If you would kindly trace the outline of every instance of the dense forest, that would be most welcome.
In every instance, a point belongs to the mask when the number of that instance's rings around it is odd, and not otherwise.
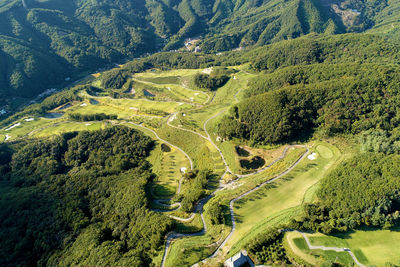
[[[358,133],[376,128],[388,132],[397,131],[398,121],[398,107],[400,103],[398,87],[399,79],[399,69],[396,65],[364,64],[352,63],[354,64],[326,65],[319,64],[284,68],[274,73],[262,75],[250,82],[250,88],[246,93],[249,97],[233,107],[230,115],[225,116],[220,124],[219,131],[223,137],[247,139],[256,143],[278,143],[301,138],[312,129],[317,130],[323,134],[329,136],[342,133]]]
[[[328,3],[311,0],[278,0],[274,1],[238,0],[181,0],[173,1],[149,0],[87,1],[75,0],[66,2],[59,0],[0,0],[0,89],[0,106],[15,105],[9,97],[31,98],[51,87],[65,85],[67,81],[81,77],[83,71],[91,71],[122,60],[161,50],[167,51],[183,47],[184,39],[201,36],[199,44],[205,52],[229,51],[236,48],[264,45],[301,36],[309,33],[332,34],[350,32],[370,31],[377,34],[383,33],[394,40],[398,37],[398,12],[395,12],[399,5],[396,1],[377,1],[335,0]]]
[[[222,86],[229,80],[229,76],[221,75],[218,76],[216,75],[202,74],[198,73],[200,74],[196,74],[193,81],[195,86],[199,88],[206,89],[213,91],[217,90],[218,88]]]
[[[258,264],[262,264],[262,263],[274,265],[284,266],[291,263],[288,258],[282,241],[284,237],[284,232],[280,231],[279,227],[273,227],[262,233],[254,239],[247,243],[246,248],[251,254],[255,256]]]
[[[355,229],[362,225],[389,228],[400,223],[400,188],[399,171],[400,155],[386,155],[379,153],[363,153],[348,160],[343,163],[322,180],[320,188],[317,192],[318,202],[313,204],[306,205],[304,209],[304,215],[301,219],[292,221],[291,227],[298,229],[308,229],[325,233],[330,233],[334,231],[346,231],[350,229]]]
[[[73,133],[57,136],[50,140],[42,140],[0,145],[0,170],[1,174],[0,187],[0,236],[0,266],[96,265],[100,262],[105,266],[113,265],[136,266],[149,266],[152,257],[157,253],[165,234],[172,225],[170,220],[164,216],[150,211],[145,190],[146,186],[153,178],[146,158],[153,146],[153,141],[137,131],[124,127],[112,127],[101,131]]]
[[[69,114],[70,119],[76,121],[82,122],[87,121],[95,121],[110,120],[114,120],[118,118],[118,116],[113,114],[114,115],[108,115],[104,113],[88,114],[72,113],[74,114]]]

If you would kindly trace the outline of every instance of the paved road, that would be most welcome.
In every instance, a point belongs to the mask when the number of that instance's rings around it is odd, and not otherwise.
[[[196,236],[200,236],[205,234],[207,230],[207,226],[205,222],[203,211],[203,207],[207,201],[213,197],[218,191],[225,189],[226,186],[234,182],[238,179],[261,173],[285,157],[289,148],[294,146],[287,146],[280,157],[267,166],[250,174],[243,175],[235,174],[238,178],[225,185],[220,184],[220,185],[213,193],[199,201],[196,206],[194,211],[189,218],[182,218],[170,215],[169,217],[182,222],[187,222],[193,219],[196,212],[200,213],[203,225],[202,231],[196,233],[184,234],[173,232],[168,233],[166,237],[166,243],[164,253],[161,264],[161,267],[163,267],[165,263],[171,243],[173,240],[185,237]],[[234,202],[256,191],[265,185],[271,183],[285,175],[300,163],[301,160],[305,158],[309,151],[307,147],[307,151],[289,168],[279,175],[263,183],[233,199],[230,202],[230,211],[232,226],[231,232],[229,234],[212,255],[203,261],[215,257],[231,237],[236,229],[233,208]],[[219,148],[213,141],[207,129],[207,123],[227,110],[225,109],[206,120],[203,125],[203,128],[207,136],[205,136],[197,132],[187,129],[174,126],[170,123],[175,119],[177,113],[173,113],[167,120],[167,126],[195,134],[209,141],[216,149],[219,153],[226,169],[220,179],[221,182],[227,173],[232,173],[228,165],[222,152]],[[191,169],[193,169],[193,163],[189,156],[180,148],[159,137],[156,132],[144,126],[130,122],[135,125],[146,129],[150,131],[161,141],[181,151],[190,160]],[[182,179],[180,179],[178,193],[180,190]],[[174,204],[178,206],[178,210],[181,207],[179,202]]]
[[[161,264],[161,267],[163,267],[167,258],[170,245],[173,240],[185,237],[198,236],[205,234],[207,230],[207,226],[204,219],[203,208],[204,204],[219,191],[224,189],[228,185],[236,181],[236,180],[232,181],[226,185],[221,185],[210,195],[200,200],[196,206],[195,211],[191,214],[189,218],[182,218],[170,215],[169,217],[182,222],[188,222],[194,218],[196,212],[200,213],[203,225],[203,230],[197,233],[183,234],[172,232],[168,233],[166,237],[167,240]],[[276,180],[290,172],[308,153],[308,149],[303,155],[303,156],[284,172],[277,176],[244,193],[236,198],[230,201],[230,208],[232,227],[230,234],[225,239],[213,254],[209,258],[215,257],[219,252],[220,249],[224,247],[226,243],[231,237],[236,229],[233,208],[234,202],[251,193],[259,189],[263,186]],[[167,124],[171,127],[190,132],[196,134],[210,142],[217,150],[220,154],[226,168],[226,171],[222,175],[220,180],[223,180],[223,178],[226,174],[231,172],[222,152],[212,140],[207,128],[208,122],[221,114],[224,110],[204,121],[203,128],[207,135],[207,137],[191,130],[174,126],[170,124],[176,114],[174,114],[167,120]],[[244,175],[237,175],[238,179],[260,173],[273,165],[280,160],[281,160],[286,156],[287,152],[292,146],[287,146],[280,157],[267,166],[250,174]],[[159,140],[168,144],[182,152],[189,160],[191,164],[191,168],[193,168],[193,164],[190,158],[183,150],[178,147],[159,137],[156,132],[144,126],[130,122],[132,124],[151,131]],[[173,204],[179,207],[175,211],[181,207],[180,203]],[[167,210],[160,210],[161,212],[165,212]],[[160,203],[158,200],[156,203]],[[179,190],[180,192],[180,185]]]
[[[235,224],[234,214],[233,207],[234,202],[256,191],[267,184],[271,183],[282,177],[288,173],[300,163],[307,155],[309,151],[307,147],[307,151],[291,166],[286,170],[279,175],[257,186],[252,189],[247,191],[236,198],[230,201],[230,212],[231,218],[232,228],[230,233],[212,255],[204,260],[203,262],[210,258],[214,257],[219,254],[220,249],[224,247],[227,242],[231,237],[236,229]],[[193,236],[198,236],[206,233],[207,229],[207,226],[204,219],[203,208],[204,204],[211,198],[219,191],[224,189],[225,186],[220,185],[212,194],[203,199],[197,204],[195,212],[199,212],[201,216],[203,224],[203,229],[201,232],[192,234],[179,234],[172,232],[167,236],[167,241],[161,266],[163,267],[168,254],[168,250],[172,241],[179,238]],[[285,149],[283,154],[281,157],[283,158],[289,148],[294,146],[290,146]],[[227,172],[227,171],[221,176],[221,180]],[[235,181],[232,181],[226,185],[229,185]],[[194,213],[192,213],[191,217],[194,217]]]
[[[209,258],[213,258],[217,256],[219,252],[225,245],[233,235],[236,228],[236,225],[234,215],[234,203],[244,197],[258,190],[264,186],[273,182],[289,173],[294,168],[308,155],[309,151],[308,147],[307,150],[292,166],[291,166],[283,172],[282,173],[267,181],[260,184],[252,189],[245,192],[239,196],[233,199],[229,202],[231,219],[232,228],[229,234],[221,244],[216,250]],[[290,147],[286,148],[284,153],[286,153],[286,151]]]
[[[359,262],[355,255],[354,254],[349,248],[331,247],[319,246],[315,246],[311,244],[309,239],[306,234],[306,233],[298,231],[293,231],[296,232],[297,232],[301,234],[305,240],[310,250],[321,250],[328,251],[345,252],[349,253],[349,254],[357,265],[361,267],[366,267],[366,266]],[[293,230],[286,230],[288,232]]]
[[[191,158],[189,157],[187,153],[180,148],[161,138],[158,135],[155,131],[140,124],[138,124],[131,122],[127,122],[129,123],[136,126],[143,128],[153,133],[156,137],[156,138],[165,143],[173,147],[183,153],[188,160],[189,160],[190,164],[190,168],[193,169],[193,162]]]

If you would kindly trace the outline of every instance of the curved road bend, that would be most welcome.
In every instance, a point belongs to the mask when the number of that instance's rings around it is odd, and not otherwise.
[[[157,133],[153,130],[142,125],[131,122],[127,122],[138,127],[139,127],[143,128],[153,133],[157,139],[161,140],[160,141],[165,143],[173,147],[183,153],[188,160],[190,164],[190,169],[193,170],[193,162],[192,160],[187,153],[177,146],[176,146],[165,140],[159,137]],[[177,194],[179,194],[180,193],[183,180],[183,175],[182,177],[179,181],[178,189],[177,190]],[[180,203],[178,208],[179,209],[180,207]],[[169,211],[171,211],[170,209]]]
[[[127,122],[129,123],[136,126],[143,128],[150,131],[151,132],[156,136],[156,138],[165,143],[173,147],[183,153],[188,160],[189,160],[190,164],[190,168],[193,169],[193,164],[192,160],[185,151],[184,151],[180,148],[161,138],[158,135],[155,131],[142,125],[131,122]]]
[[[327,251],[344,252],[348,252],[349,254],[357,265],[361,267],[367,267],[358,261],[358,260],[352,251],[348,248],[333,247],[317,246],[311,245],[310,241],[306,234],[306,233],[300,231],[288,229],[283,230],[281,231],[292,232],[296,232],[300,233],[306,242],[309,249],[312,250],[322,250]]]
[[[236,228],[236,226],[233,207],[235,202],[248,195],[258,190],[262,187],[275,181],[284,176],[294,169],[308,154],[309,153],[309,149],[307,147],[307,151],[293,164],[290,167],[280,174],[267,181],[262,183],[250,190],[245,192],[239,196],[233,199],[229,202],[229,204],[231,219],[232,228],[229,234],[221,244],[211,256],[205,259],[206,260],[210,258],[213,258],[218,255],[220,249],[222,249],[232,236],[233,235]]]
[[[205,198],[201,199],[196,206],[195,212],[191,214],[190,218],[181,218],[174,216],[171,217],[184,222],[189,221],[194,218],[196,212],[200,213],[203,225],[203,230],[197,233],[185,234],[181,234],[173,232],[168,233],[167,236],[166,246],[164,251],[164,255],[162,259],[161,266],[163,267],[165,263],[166,258],[168,254],[168,250],[172,241],[176,239],[184,237],[197,236],[203,235],[207,230],[207,226],[205,222],[203,211],[203,207],[206,202],[215,195],[217,191],[224,189],[224,187],[220,186],[211,194]],[[246,192],[240,196],[230,202],[230,208],[232,225],[232,229],[230,233],[220,246],[217,249],[209,258],[216,256],[219,251],[219,249],[223,247],[233,234],[235,229],[235,225],[233,209],[233,202],[257,190],[264,185],[272,182],[286,174],[290,171],[305,157],[308,152],[308,147],[307,150],[300,159],[293,164],[290,168],[280,175]],[[175,128],[188,131],[198,135],[204,138],[212,143],[219,152],[227,169],[221,177],[221,180],[230,170],[221,151],[218,147],[212,140],[206,128],[207,125],[210,120],[216,117],[226,110],[224,110],[211,117],[204,123],[203,127],[208,137],[206,137],[196,132],[187,129],[179,128],[175,126],[169,124],[170,118],[167,122],[168,125]],[[151,129],[141,125],[130,122],[132,124],[141,127],[150,131],[161,141],[166,143],[177,149],[183,153],[189,160],[192,168],[193,164],[191,159],[183,150],[178,147],[173,145],[167,141],[159,137],[157,133]],[[239,175],[238,178],[245,177],[260,173],[270,167],[275,163],[280,160],[284,158],[289,148],[294,146],[288,146],[284,151],[282,155],[276,160],[267,166],[262,169],[250,174],[244,175]],[[178,210],[180,206],[179,202],[179,204]]]
[[[273,182],[290,172],[294,168],[306,157],[310,150],[307,147],[307,151],[291,166],[283,172],[277,176],[257,186],[252,189],[245,192],[236,198],[230,201],[230,212],[231,218],[232,228],[228,236],[224,240],[221,244],[211,256],[202,261],[203,262],[210,258],[214,257],[218,254],[220,249],[225,246],[226,242],[230,239],[236,229],[234,216],[233,207],[234,202],[255,191],[256,191],[265,185]],[[203,225],[203,230],[197,233],[187,234],[179,234],[174,232],[170,232],[167,236],[167,240],[163,258],[162,257],[161,267],[163,267],[168,254],[168,252],[171,242],[175,239],[184,238],[182,237],[200,236],[206,233],[207,229],[207,226],[205,222],[203,211],[203,207],[206,202],[211,198],[219,191],[224,189],[224,186],[219,186],[213,193],[199,201],[196,207],[196,212],[200,213]],[[284,152],[282,158],[288,149],[294,146],[289,146]],[[227,172],[227,171],[221,176],[221,180]],[[194,213],[192,213],[191,218],[194,217]],[[183,219],[179,218],[181,221]],[[235,182],[231,181],[230,183]]]
[[[181,218],[174,216],[170,217],[177,220],[185,222],[189,221],[194,218],[196,212],[200,213],[203,225],[203,230],[197,233],[185,234],[181,234],[174,232],[167,233],[167,239],[163,259],[162,257],[161,267],[163,267],[166,259],[171,242],[175,239],[182,238],[182,237],[199,236],[205,234],[207,230],[203,212],[203,207],[206,202],[215,195],[217,191],[224,189],[224,187],[220,186],[210,195],[200,200],[195,209],[189,218]],[[285,175],[298,165],[303,158],[308,154],[309,150],[307,147],[307,150],[294,164],[281,174],[269,180],[246,192],[234,199],[230,201],[230,208],[232,228],[229,234],[213,254],[207,258],[212,258],[216,256],[221,248],[223,248],[235,231],[235,222],[233,208],[234,202],[270,183],[280,178]],[[206,137],[196,132],[186,129],[177,127],[170,124],[172,116],[168,119],[167,124],[172,127],[194,133],[207,140],[217,149],[220,154],[226,168],[226,172],[221,176],[221,180],[228,172],[231,173],[230,169],[221,151],[218,147],[212,140],[210,135],[206,128],[208,122],[226,111],[223,110],[206,120],[203,125],[204,130],[208,136]],[[183,150],[178,147],[159,137],[157,133],[151,129],[141,125],[130,122],[129,123],[148,130],[152,132],[159,140],[168,144],[182,152],[188,159],[193,170],[193,163],[190,157]],[[245,175],[236,175],[240,178],[246,177],[260,173],[270,167],[278,161],[284,158],[289,148],[293,147],[295,146],[287,146],[280,157],[267,166],[253,173]],[[179,204],[178,210],[180,206],[179,202]]]

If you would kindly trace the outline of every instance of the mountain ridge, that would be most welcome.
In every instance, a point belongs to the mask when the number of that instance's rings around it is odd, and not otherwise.
[[[14,101],[9,100],[15,97],[24,101],[29,100],[51,87],[62,87],[66,85],[65,81],[79,77],[84,71],[93,71],[112,63],[154,52],[172,50],[183,47],[184,38],[201,36],[198,44],[205,53],[213,53],[235,49],[241,47],[265,45],[286,39],[291,39],[314,32],[321,34],[335,34],[356,31],[370,31],[377,34],[390,32],[397,39],[396,26],[400,18],[395,11],[400,8],[400,4],[389,1],[336,0],[330,1],[304,0],[245,0],[159,0],[155,1],[121,0],[116,1],[104,0],[77,0],[66,3],[59,0],[2,0],[0,4],[0,58],[2,63],[0,69],[0,108],[13,109]]]

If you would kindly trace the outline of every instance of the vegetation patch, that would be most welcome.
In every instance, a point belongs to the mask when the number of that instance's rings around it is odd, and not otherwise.
[[[257,264],[268,264],[285,265],[290,263],[285,251],[283,244],[284,233],[277,230],[277,228],[273,228],[264,232],[254,240],[245,246],[250,253],[255,256]]]
[[[167,153],[172,151],[171,150],[171,149],[167,144],[163,143],[162,145],[161,143],[161,149],[162,151]]]
[[[250,156],[250,152],[243,148],[239,146],[235,146],[235,150],[238,155],[238,156],[242,157],[246,157]]]
[[[214,91],[221,87],[227,83],[230,77],[229,76],[221,75],[216,76],[207,74],[199,73],[194,76],[193,81],[195,86],[199,88],[208,89],[212,91]]]
[[[118,116],[113,114],[108,115],[103,113],[91,114],[85,114],[73,113],[68,115],[71,120],[83,122],[84,121],[93,121],[112,120],[116,120]]]
[[[148,91],[149,90],[143,89],[143,92],[144,96],[150,97],[154,97],[156,96]]]
[[[257,157],[253,157],[251,160],[245,159],[240,159],[240,164],[242,168],[249,169],[258,169],[265,165],[265,160],[262,158],[258,156],[256,156]]]

